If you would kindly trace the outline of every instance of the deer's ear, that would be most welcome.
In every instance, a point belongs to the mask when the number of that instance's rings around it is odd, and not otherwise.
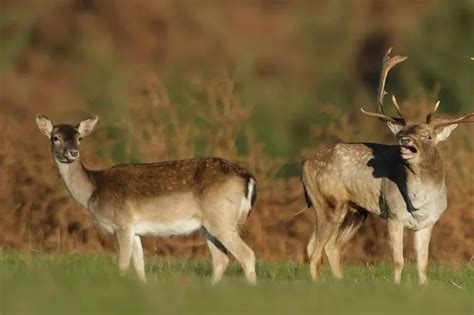
[[[53,129],[53,125],[51,121],[46,117],[40,114],[39,113],[36,117],[36,122],[39,129],[43,134],[49,138],[51,137],[51,134]]]
[[[403,126],[389,122],[387,122],[387,125],[392,133],[395,135],[397,135],[399,131],[403,128]]]
[[[457,124],[452,124],[444,127],[440,127],[438,130],[437,128],[435,138],[436,143],[446,140],[450,135],[454,129],[459,125]]]
[[[79,132],[81,137],[84,137],[89,135],[93,130],[98,120],[98,116],[94,116],[94,117],[86,119],[80,122],[77,128]]]

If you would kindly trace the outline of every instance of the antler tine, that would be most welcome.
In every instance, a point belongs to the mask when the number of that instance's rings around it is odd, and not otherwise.
[[[385,88],[385,84],[387,76],[389,72],[393,67],[407,59],[407,57],[405,56],[396,55],[391,58],[390,54],[392,50],[392,47],[390,47],[384,56],[383,61],[380,77],[377,96],[378,98],[378,112],[384,114],[383,105],[383,99],[386,93]]]
[[[375,117],[385,122],[391,122],[391,123],[404,126],[405,124],[405,120],[402,118],[393,117],[382,113],[377,113],[365,111],[362,107],[361,110],[361,112],[366,115],[371,117]]]
[[[404,126],[406,123],[399,106],[396,100],[395,96],[392,96],[392,100],[395,108],[400,118],[389,116],[385,114],[383,107],[383,98],[387,93],[385,90],[385,84],[387,76],[390,70],[398,64],[406,60],[408,58],[405,56],[396,55],[391,58],[390,54],[392,50],[392,47],[390,47],[385,54],[383,58],[382,69],[380,74],[379,87],[378,85],[377,98],[378,102],[377,113],[372,112],[368,112],[361,108],[362,113],[368,116],[373,117],[379,118],[381,121],[388,122]]]
[[[436,128],[454,124],[474,122],[474,120],[469,120],[470,117],[474,117],[474,111],[463,116],[457,118],[449,119],[438,119],[433,123]]]
[[[427,124],[431,123],[432,119],[438,108],[440,104],[440,101],[438,100],[434,107],[434,108],[426,117],[426,122]]]
[[[396,95],[392,95],[392,103],[401,119],[403,119],[405,122],[405,119],[402,113],[401,114],[401,110],[397,100],[395,96]]]

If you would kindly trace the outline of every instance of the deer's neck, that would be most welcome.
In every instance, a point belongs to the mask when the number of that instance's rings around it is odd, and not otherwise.
[[[73,162],[68,164],[55,161],[59,170],[60,175],[65,183],[67,188],[74,199],[80,203],[83,206],[87,208],[88,206],[88,202],[91,196],[96,189],[96,184],[91,175],[89,170],[86,169],[82,164],[78,158],[77,160]]]
[[[434,151],[428,155],[419,162],[415,164],[405,164],[408,181],[410,184],[410,181],[422,182],[426,184],[440,185],[444,183],[445,177],[445,172],[443,163],[439,153],[435,148]]]

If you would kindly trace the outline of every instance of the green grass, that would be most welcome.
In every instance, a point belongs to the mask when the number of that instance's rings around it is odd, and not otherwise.
[[[430,284],[420,288],[416,283],[416,274],[412,267],[407,268],[403,276],[403,284],[398,286],[391,283],[392,274],[390,266],[382,265],[352,266],[346,267],[346,279],[339,281],[333,280],[326,268],[323,279],[317,283],[310,282],[307,266],[293,262],[269,263],[259,262],[258,267],[259,284],[255,287],[247,286],[237,265],[231,265],[222,283],[214,287],[209,284],[211,265],[206,261],[153,259],[147,259],[148,284],[140,284],[132,274],[125,278],[118,277],[115,257],[108,255],[77,254],[67,255],[49,255],[34,253],[0,253],[0,314],[146,314],[150,313],[169,314],[375,314],[473,314],[474,310],[472,299],[474,295],[474,268],[468,266],[459,268],[437,265],[430,265]]]

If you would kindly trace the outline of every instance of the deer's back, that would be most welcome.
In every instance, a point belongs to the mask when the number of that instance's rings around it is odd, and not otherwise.
[[[100,194],[113,194],[118,196],[125,196],[129,198],[137,198],[150,197],[182,192],[192,192],[198,194],[202,193],[213,186],[221,184],[225,181],[231,179],[243,180],[247,181],[254,176],[246,169],[228,161],[220,158],[204,158],[202,159],[193,159],[172,161],[159,163],[143,164],[127,164],[114,166],[95,175],[98,188]]]

